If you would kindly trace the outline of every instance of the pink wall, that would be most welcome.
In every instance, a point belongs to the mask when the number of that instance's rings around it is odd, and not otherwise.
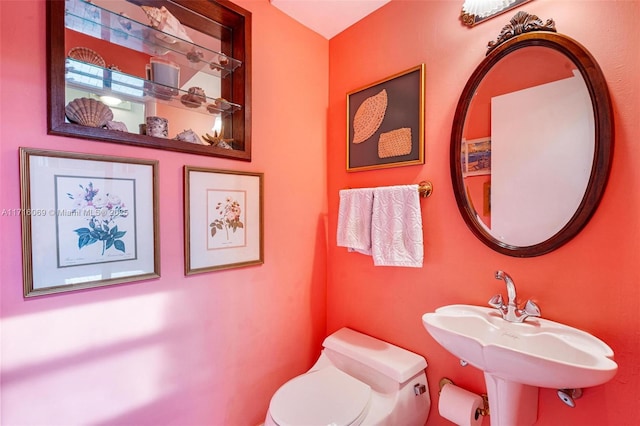
[[[0,209],[19,208],[18,147],[22,146],[140,158],[152,158],[160,160],[160,226],[162,277],[156,280],[27,300],[22,297],[20,217],[0,217],[1,361],[1,425],[43,424],[202,425],[252,425],[263,421],[271,395],[286,379],[307,369],[315,359],[325,333],[326,289],[326,114],[328,94],[328,41],[289,19],[264,0],[249,0],[237,2],[253,12],[253,159],[250,163],[46,135],[45,0],[0,1]],[[265,172],[265,265],[184,277],[183,268],[182,170],[185,164],[215,168]]]
[[[422,327],[421,314],[452,302],[484,305],[493,294],[504,291],[503,284],[493,279],[494,270],[504,269],[514,277],[521,298],[532,298],[538,301],[544,316],[591,332],[613,346],[619,366],[618,375],[606,385],[587,389],[574,410],[563,405],[551,389],[540,390],[539,425],[636,425],[640,414],[638,401],[640,352],[640,279],[638,242],[640,237],[640,170],[637,166],[640,107],[640,80],[636,77],[640,66],[638,20],[640,16],[640,2],[536,0],[519,9],[555,20],[559,31],[580,41],[600,63],[608,82],[614,104],[616,145],[610,182],[598,211],[582,233],[564,247],[540,258],[516,259],[492,251],[473,236],[464,223],[456,207],[449,172],[449,143],[455,107],[466,81],[484,57],[487,42],[495,39],[514,11],[470,29],[458,23],[461,1],[393,1],[352,27],[330,40],[330,81],[328,149],[329,252],[328,277],[328,333],[346,325],[390,341],[424,355],[429,363],[428,376],[433,403],[428,425],[450,425],[437,414],[437,389],[439,378],[447,376],[460,385],[479,393],[486,389],[480,372],[471,367],[462,368],[456,359],[440,347]],[[345,93],[421,63],[426,63],[425,165],[351,173],[345,172]],[[425,263],[422,269],[373,267],[371,258],[336,247],[335,236],[339,188],[415,183],[427,178],[434,183],[434,194],[422,202],[425,243]]]

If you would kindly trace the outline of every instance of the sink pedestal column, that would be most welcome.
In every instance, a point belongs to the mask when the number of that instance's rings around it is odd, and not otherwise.
[[[538,397],[538,387],[531,386],[513,382],[492,375],[488,373],[484,373],[489,404],[491,426],[511,426],[515,425],[522,426],[533,425],[537,419]]]

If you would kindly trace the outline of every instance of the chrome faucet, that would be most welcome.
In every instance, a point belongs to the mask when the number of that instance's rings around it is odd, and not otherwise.
[[[504,280],[507,288],[507,296],[508,300],[506,306],[501,293],[494,296],[489,300],[488,304],[498,310],[504,319],[510,322],[522,322],[529,317],[540,317],[541,313],[539,308],[533,301],[529,300],[526,303],[524,309],[519,309],[517,305],[517,297],[515,285],[511,277],[503,271],[497,270],[494,278]]]

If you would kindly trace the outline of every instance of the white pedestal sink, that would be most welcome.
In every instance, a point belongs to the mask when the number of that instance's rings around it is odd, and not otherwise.
[[[452,354],[484,372],[490,409],[491,426],[533,425],[537,418],[538,388],[543,387],[558,389],[575,389],[600,385],[612,379],[617,370],[617,365],[613,360],[613,350],[599,339],[584,331],[542,318],[528,318],[525,322],[517,323],[505,321],[495,309],[469,305],[449,305],[423,315],[423,324],[435,340]]]

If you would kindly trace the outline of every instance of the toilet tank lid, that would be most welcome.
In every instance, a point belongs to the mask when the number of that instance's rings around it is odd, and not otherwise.
[[[394,379],[399,383],[403,383],[427,367],[427,362],[422,356],[386,342],[345,327],[328,336],[324,341],[323,346],[362,363]]]

